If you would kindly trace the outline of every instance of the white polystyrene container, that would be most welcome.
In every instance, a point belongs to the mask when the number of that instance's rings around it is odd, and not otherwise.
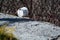
[[[28,8],[26,7],[21,7],[23,8],[19,8],[17,11],[17,15],[20,17],[27,16],[28,14]]]

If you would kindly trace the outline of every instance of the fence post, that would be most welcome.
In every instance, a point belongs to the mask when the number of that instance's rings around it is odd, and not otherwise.
[[[1,4],[0,2],[0,12],[3,10],[1,8],[4,0],[0,0]]]

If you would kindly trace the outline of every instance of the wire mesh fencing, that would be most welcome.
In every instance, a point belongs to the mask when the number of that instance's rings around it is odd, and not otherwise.
[[[45,21],[53,23],[57,25],[60,25],[60,0],[0,0],[0,7],[1,11],[0,9],[1,12],[10,14],[17,15],[16,13],[17,9],[24,6],[28,8],[29,10],[29,17],[33,19],[34,20],[38,20]]]

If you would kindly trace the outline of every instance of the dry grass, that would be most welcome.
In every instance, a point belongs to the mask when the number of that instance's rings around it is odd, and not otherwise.
[[[17,40],[17,38],[14,37],[14,35],[12,34],[12,32],[11,32],[14,29],[6,27],[6,25],[0,26],[0,40]],[[9,31],[9,32],[6,32],[6,31]],[[10,32],[10,33],[9,33]]]

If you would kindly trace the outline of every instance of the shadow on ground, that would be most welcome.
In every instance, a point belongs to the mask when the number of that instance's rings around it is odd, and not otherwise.
[[[19,23],[24,22],[34,21],[30,19],[20,18],[0,18],[0,21],[4,23],[1,24],[0,22],[1,25],[7,24],[11,24],[17,22],[21,22]],[[6,22],[3,22],[4,21]]]
[[[20,18],[0,18],[0,21],[11,21],[15,22],[24,21],[34,21],[30,19]]]
[[[0,21],[4,21],[15,22],[25,22],[32,21],[34,20],[22,18],[0,18]]]

